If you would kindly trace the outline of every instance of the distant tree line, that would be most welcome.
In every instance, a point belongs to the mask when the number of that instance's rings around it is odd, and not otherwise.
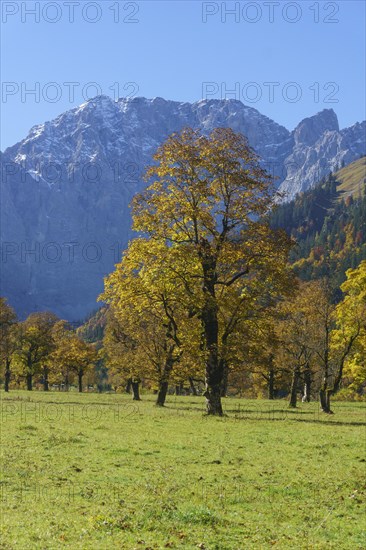
[[[71,384],[76,384],[79,392],[83,391],[83,381],[86,375],[89,379],[94,379],[94,370],[97,360],[97,352],[94,344],[87,343],[79,337],[67,322],[59,319],[54,314],[47,312],[33,313],[24,321],[18,321],[14,312],[4,298],[0,298],[0,327],[1,333],[0,356],[3,369],[4,388],[7,393],[11,383],[17,387],[24,387],[31,392],[35,383],[42,386],[45,392],[50,389],[51,384],[68,390]]]

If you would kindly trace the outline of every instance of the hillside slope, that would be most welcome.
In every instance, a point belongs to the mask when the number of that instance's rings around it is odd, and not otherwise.
[[[366,155],[358,160],[342,168],[342,169],[335,173],[335,177],[338,183],[337,188],[339,195],[338,200],[346,199],[350,195],[354,195],[354,198],[360,196],[365,189],[366,179]]]
[[[290,261],[295,271],[302,279],[309,280],[325,276],[329,276],[337,288],[345,279],[345,273],[347,269],[357,267],[362,260],[366,259],[366,158],[363,157],[324,179],[320,184],[311,190],[301,194],[294,200],[286,204],[279,205],[270,217],[272,228],[282,228],[298,242],[290,254]]]

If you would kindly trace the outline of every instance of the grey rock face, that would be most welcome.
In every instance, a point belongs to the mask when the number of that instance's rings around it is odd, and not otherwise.
[[[1,226],[2,246],[1,269],[2,282],[1,291],[22,317],[35,310],[51,310],[67,320],[81,319],[96,307],[96,298],[103,288],[103,276],[112,271],[132,235],[129,204],[134,194],[144,187],[142,175],[157,147],[173,132],[189,126],[208,132],[216,127],[228,126],[247,136],[250,144],[262,158],[264,167],[278,179],[278,184],[288,199],[312,185],[344,160],[347,164],[365,152],[365,122],[339,132],[337,117],[332,110],[326,110],[303,121],[291,132],[237,100],[204,100],[192,104],[169,101],[159,98],[148,100],[144,98],[122,99],[116,102],[106,96],[100,96],[44,124],[34,127],[23,141],[7,149],[2,156],[1,199]]]
[[[303,145],[310,146],[314,145],[321,135],[322,136],[326,131],[333,132],[331,131],[338,132],[339,130],[338,120],[335,112],[331,109],[327,110],[324,110],[316,115],[305,119],[298,125],[294,131],[294,137],[295,145]]]
[[[284,200],[292,200],[298,193],[306,190],[319,181],[331,171],[335,171],[343,163],[348,164],[366,152],[366,122],[358,123],[351,127],[340,131],[336,115],[332,109],[323,111],[312,117],[304,119],[295,129],[293,133],[294,142],[292,150],[285,160],[286,176],[280,186],[280,190],[284,195]]]

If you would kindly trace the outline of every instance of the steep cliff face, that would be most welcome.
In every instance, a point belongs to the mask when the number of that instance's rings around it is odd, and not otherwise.
[[[293,133],[294,142],[292,152],[285,158],[286,176],[279,189],[284,193],[285,200],[291,200],[300,192],[305,191],[319,181],[331,171],[335,171],[342,163],[347,164],[358,158],[366,151],[366,122],[358,123],[351,127],[340,131],[336,115],[332,109],[323,111],[312,117],[304,119],[295,129]]]
[[[189,126],[208,132],[217,126],[228,126],[247,136],[251,145],[262,158],[265,168],[277,177],[281,189],[290,198],[303,189],[309,187],[343,160],[350,162],[365,151],[365,122],[339,132],[336,114],[329,110],[302,121],[293,133],[237,100],[204,100],[192,104],[169,101],[159,98],[148,100],[144,98],[122,99],[116,102],[106,96],[100,96],[44,124],[34,127],[23,141],[7,149],[2,156],[2,171],[1,186],[2,284],[1,291],[23,316],[34,310],[48,309],[69,320],[81,319],[95,308],[95,299],[103,287],[103,276],[111,271],[131,237],[129,204],[134,194],[143,188],[142,175],[157,147],[173,132]]]

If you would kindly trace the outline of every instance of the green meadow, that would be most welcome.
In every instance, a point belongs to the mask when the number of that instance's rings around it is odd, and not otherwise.
[[[154,407],[154,395],[142,395],[142,402],[132,402],[129,395],[111,394],[13,391],[6,395],[1,391],[1,550],[23,549],[162,549],[166,548],[220,550],[265,549],[366,549],[365,523],[366,471],[365,441],[366,407],[364,403],[334,402],[335,415],[322,415],[317,403],[300,404],[297,410],[288,410],[286,401],[261,401],[227,398],[223,400],[226,414],[223,418],[204,416],[204,398],[168,396],[166,408]]]

